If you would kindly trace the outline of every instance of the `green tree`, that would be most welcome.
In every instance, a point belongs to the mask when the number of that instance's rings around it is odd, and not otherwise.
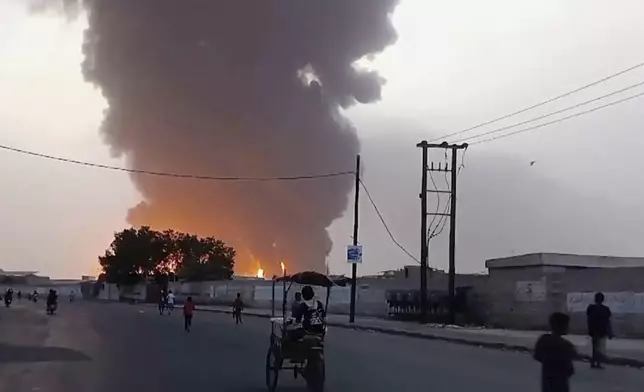
[[[184,234],[178,237],[176,242],[178,252],[180,255],[180,262],[176,271],[179,278],[190,281],[231,279],[233,274],[235,251],[232,247],[227,246],[223,241],[216,239],[212,237],[200,238],[194,235]]]
[[[114,239],[103,256],[99,257],[106,282],[130,285],[153,278],[157,283],[166,284],[168,280],[173,280],[176,275],[188,280],[231,279],[233,271],[235,252],[233,248],[227,246],[224,242],[211,237],[203,238],[170,230],[159,232],[145,226],[138,229],[130,228],[114,234]]]

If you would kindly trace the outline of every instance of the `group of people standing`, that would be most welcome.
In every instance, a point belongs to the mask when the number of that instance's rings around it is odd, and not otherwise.
[[[573,362],[578,356],[575,346],[563,337],[569,331],[570,318],[567,314],[556,312],[551,315],[549,321],[551,332],[543,335],[538,339],[534,351],[534,358],[542,364],[541,378],[542,382],[542,392],[568,392],[570,379],[575,372]],[[588,305],[586,312],[587,329],[592,345],[592,353],[590,363],[591,369],[603,369],[602,362],[606,361],[606,340],[614,338],[611,321],[611,312],[609,307],[604,305],[605,297],[603,293],[596,293],[593,304]]]

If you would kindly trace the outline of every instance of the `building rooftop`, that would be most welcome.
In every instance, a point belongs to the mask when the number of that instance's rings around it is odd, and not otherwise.
[[[531,254],[486,260],[485,264],[487,269],[504,268],[512,268],[542,266],[552,266],[578,268],[644,268],[644,257],[620,257],[608,256],[586,255],[563,254],[555,253],[535,253]]]
[[[0,275],[5,276],[23,277],[28,276],[35,275],[39,272],[37,271],[8,271],[1,269],[0,270]]]

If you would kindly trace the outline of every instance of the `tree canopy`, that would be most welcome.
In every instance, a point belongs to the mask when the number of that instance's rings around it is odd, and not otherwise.
[[[212,237],[199,237],[195,235],[168,230],[161,232],[153,230],[146,226],[139,228],[130,228],[114,233],[114,239],[103,256],[98,257],[106,282],[124,284],[134,284],[154,277],[157,281],[175,277],[191,281],[232,279],[235,256],[235,250],[227,245],[222,241]]]

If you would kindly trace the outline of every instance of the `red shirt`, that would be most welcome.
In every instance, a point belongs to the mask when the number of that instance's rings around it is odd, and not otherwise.
[[[184,315],[193,315],[194,309],[195,309],[195,305],[194,302],[189,301],[191,302],[187,302],[184,304],[183,311]]]

